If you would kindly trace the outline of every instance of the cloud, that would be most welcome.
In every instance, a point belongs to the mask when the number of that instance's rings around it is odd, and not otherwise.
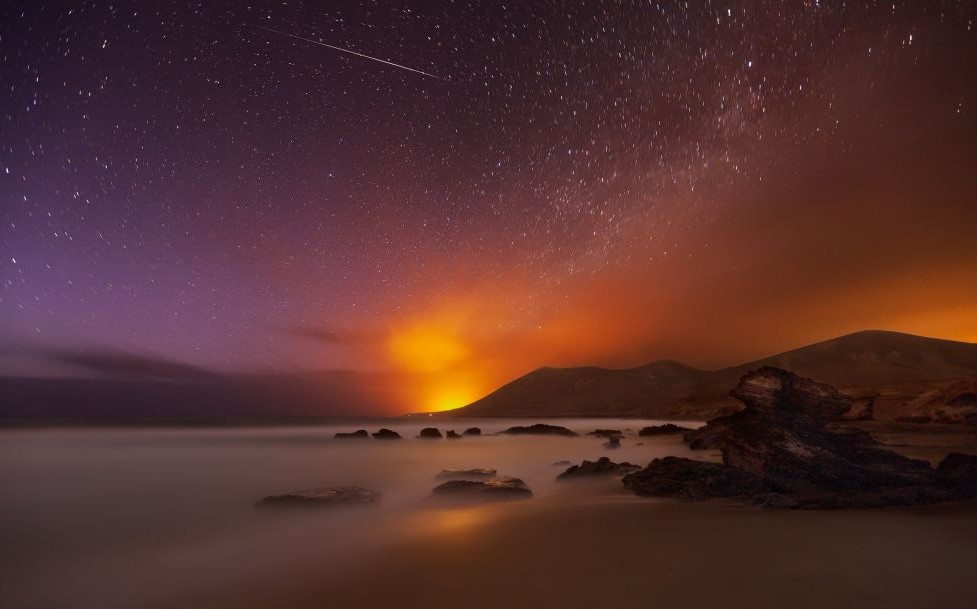
[[[27,358],[49,365],[70,367],[93,375],[123,379],[194,380],[213,379],[222,376],[218,372],[192,364],[168,359],[152,354],[137,354],[114,349],[96,347],[90,348],[67,348],[35,345],[16,348],[1,348],[0,353],[9,356]]]

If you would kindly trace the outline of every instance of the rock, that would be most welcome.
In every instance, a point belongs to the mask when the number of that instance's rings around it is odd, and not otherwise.
[[[339,432],[334,435],[334,439],[369,439],[369,435],[367,431],[362,429],[354,432]]]
[[[620,430],[604,429],[597,429],[587,434],[588,435],[592,435],[600,437],[610,438],[615,437],[623,437],[624,433]]]
[[[560,460],[555,462],[551,465],[556,466],[565,466],[570,465],[573,463],[571,461],[567,460]]]
[[[453,430],[449,430],[446,434],[446,438],[449,439],[460,439],[463,437]]]
[[[643,470],[627,474],[622,481],[624,486],[643,496],[664,497],[674,497],[689,501],[699,501],[714,497],[737,497],[745,499],[771,490],[759,476],[720,464],[670,456],[655,459]]]
[[[442,435],[440,431],[436,428],[424,428],[420,430],[418,437],[422,439],[441,439]]]
[[[617,436],[611,436],[602,446],[603,448],[608,449],[615,449],[620,448],[621,444],[621,438]]]
[[[840,420],[845,421],[870,421],[874,420],[874,404],[878,394],[865,396],[853,398],[853,403],[851,409],[842,415]]]
[[[944,485],[958,496],[963,497],[977,497],[977,455],[968,455],[954,452],[947,455],[937,466],[936,470]]]
[[[917,398],[902,408],[895,418],[897,421],[919,423],[968,424],[977,424],[977,375],[954,383],[944,388],[928,392]]]
[[[372,434],[373,438],[380,440],[397,440],[402,439],[401,435],[396,432],[386,428],[382,428],[376,432]]]
[[[691,428],[687,428],[670,423],[665,424],[650,426],[642,428],[638,433],[638,435],[644,437],[651,436],[668,435],[688,432],[693,431]]]
[[[601,457],[596,461],[592,461],[584,460],[580,465],[573,465],[557,476],[557,480],[562,480],[573,479],[592,476],[606,476],[621,475],[641,469],[640,466],[628,462],[616,463],[612,462],[608,457]]]
[[[511,427],[500,433],[514,435],[549,435],[572,436],[579,435],[565,427],[538,423],[530,426],[517,426]]]
[[[275,507],[321,507],[341,505],[362,505],[378,503],[382,495],[378,492],[355,486],[346,486],[342,487],[322,487],[280,495],[267,496],[255,505],[262,508]]]
[[[439,479],[461,479],[484,478],[493,478],[497,476],[497,470],[493,469],[477,468],[471,469],[446,469],[439,472],[435,477]]]
[[[435,487],[432,492],[433,496],[443,499],[452,499],[466,501],[484,501],[520,499],[532,497],[532,493],[522,480],[509,477],[496,477],[480,481],[466,480],[452,480]]]
[[[644,470],[627,476],[624,484],[639,494],[699,500],[711,497],[737,497],[768,507],[836,508],[841,507],[873,507],[889,505],[911,505],[977,496],[977,485],[970,487],[977,475],[972,475],[970,458],[954,456],[940,472],[924,461],[911,459],[882,448],[865,432],[834,433],[824,428],[827,423],[838,419],[851,408],[852,400],[831,387],[776,368],[766,367],[745,374],[731,394],[746,405],[742,411],[710,421],[705,427],[684,435],[691,448],[716,448],[722,452],[723,465],[675,458],[657,459]]]
[[[465,430],[462,435],[465,436],[480,436],[482,433],[480,428],[476,427],[472,427]]]

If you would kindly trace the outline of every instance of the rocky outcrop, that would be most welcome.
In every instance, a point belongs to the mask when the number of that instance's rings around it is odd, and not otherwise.
[[[584,460],[580,465],[573,465],[557,476],[557,480],[569,480],[597,476],[606,476],[623,475],[641,469],[640,466],[626,462],[616,463],[612,461],[607,457],[601,457],[596,461]]]
[[[462,436],[453,430],[449,430],[446,434],[446,438],[449,439],[460,439],[463,437]]]
[[[571,436],[579,435],[565,427],[538,423],[528,426],[517,426],[511,427],[501,432],[502,434],[517,435],[548,435]]]
[[[367,431],[362,429],[354,432],[339,432],[334,435],[334,439],[369,439],[369,435]]]
[[[468,480],[452,480],[444,483],[434,488],[432,493],[435,498],[462,501],[488,501],[522,499],[532,497],[532,492],[521,479],[508,477],[496,477],[478,481]]]
[[[609,438],[616,437],[623,437],[624,435],[623,431],[619,430],[609,429],[597,429],[587,434],[588,435],[593,435],[599,437]]]
[[[875,419],[874,412],[875,401],[879,396],[878,394],[862,396],[853,398],[851,409],[845,413],[840,418],[841,421],[871,421]]]
[[[642,428],[638,433],[639,436],[645,437],[652,436],[669,435],[683,433],[693,431],[691,428],[684,427],[669,423],[664,424],[649,426]]]
[[[443,437],[440,431],[436,428],[425,428],[421,429],[419,433],[418,438],[423,439],[440,439]]]
[[[376,432],[372,434],[373,438],[380,440],[398,440],[403,438],[399,433],[386,428],[382,428]]]
[[[649,466],[638,472],[627,475],[623,480],[625,486],[640,495],[656,497],[674,497],[689,501],[699,501],[715,497],[733,497],[746,499],[771,490],[759,476],[719,464],[670,456],[653,460]]]
[[[977,375],[954,383],[942,389],[935,390],[924,394],[903,407],[896,417],[897,421],[917,423],[977,424]]]
[[[364,505],[377,503],[382,495],[378,492],[355,486],[343,486],[339,487],[322,487],[285,494],[269,496],[257,502],[256,506],[261,508],[300,507],[323,507],[343,505]]]
[[[465,430],[462,435],[465,436],[480,436],[482,433],[480,428],[476,427],[472,427]]]
[[[917,504],[972,497],[971,478],[977,471],[966,459],[954,458],[941,474],[926,462],[908,458],[880,447],[864,432],[833,433],[824,428],[827,423],[838,419],[851,408],[852,399],[829,386],[799,377],[781,369],[765,367],[745,374],[731,394],[746,406],[742,411],[710,421],[704,428],[685,434],[691,448],[711,448],[721,450],[723,465],[675,458],[659,459],[640,472],[628,475],[623,483],[639,494],[678,497],[697,500],[712,497],[737,497],[770,507],[858,507]]]
[[[470,479],[493,478],[497,476],[497,470],[493,469],[479,468],[473,468],[471,469],[449,469],[441,470],[435,477],[439,479]]]

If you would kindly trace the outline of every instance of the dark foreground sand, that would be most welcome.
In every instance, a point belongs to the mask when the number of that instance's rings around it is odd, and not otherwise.
[[[391,548],[355,570],[340,573],[311,564],[244,585],[225,597],[213,598],[210,606],[249,608],[357,607],[496,608],[585,607],[741,608],[916,608],[971,609],[977,606],[977,506],[945,506],[937,508],[815,512],[763,511],[735,505],[689,504],[635,498],[607,493],[462,509],[429,509],[418,513],[418,526],[430,532]]]

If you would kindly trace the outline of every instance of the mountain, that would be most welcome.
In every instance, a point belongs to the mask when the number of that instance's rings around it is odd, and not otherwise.
[[[775,366],[829,384],[855,395],[878,395],[885,401],[896,402],[914,397],[925,391],[977,372],[977,344],[936,339],[889,331],[863,331],[810,345],[759,360],[717,370],[701,370],[670,361],[660,361],[630,369],[608,369],[596,367],[562,368],[541,368],[511,382],[472,404],[446,413],[441,416],[492,417],[564,416],[636,416],[701,419],[714,416],[732,407],[727,393],[744,372],[764,366]]]

